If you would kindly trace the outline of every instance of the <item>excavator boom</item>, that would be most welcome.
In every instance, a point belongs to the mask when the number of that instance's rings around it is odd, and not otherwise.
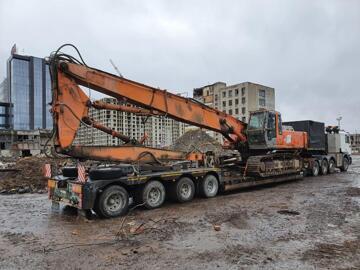
[[[141,115],[162,115],[188,124],[218,132],[224,135],[234,146],[246,142],[244,131],[247,125],[232,116],[207,106],[195,100],[184,97],[121,77],[99,70],[91,68],[83,64],[54,56],[51,60],[51,65],[53,96],[52,108],[55,127],[56,129],[55,144],[60,152],[75,156],[82,154],[97,158],[101,153],[93,148],[82,151],[72,146],[74,140],[81,123],[94,127],[121,139],[128,144],[130,140],[117,132],[102,126],[88,117],[88,108],[122,110]],[[91,102],[80,86],[88,87],[99,92],[137,106],[142,109],[128,109],[124,106],[109,105],[96,102]],[[105,156],[114,158],[110,147],[102,149],[101,160]],[[116,153],[117,157],[122,154]]]

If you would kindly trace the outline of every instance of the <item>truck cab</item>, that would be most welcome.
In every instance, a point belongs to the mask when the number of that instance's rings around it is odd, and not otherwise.
[[[352,152],[351,147],[350,137],[349,133],[339,129],[337,126],[328,126],[326,129],[327,147],[328,153],[340,153],[346,155],[351,156]]]
[[[351,144],[350,139],[350,134],[346,132],[341,132],[339,133],[340,137],[340,151],[341,151],[350,155],[352,154]]]

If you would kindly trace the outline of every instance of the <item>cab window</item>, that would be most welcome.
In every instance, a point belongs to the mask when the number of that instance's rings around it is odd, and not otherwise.
[[[282,115],[278,114],[278,132],[281,136],[282,134],[282,125],[281,116]]]
[[[271,140],[275,138],[276,138],[276,115],[273,113],[269,113],[268,116],[267,126],[268,132],[268,139]]]
[[[264,127],[265,117],[265,113],[261,112],[262,113],[255,113],[251,115],[249,123],[248,129],[263,129]]]

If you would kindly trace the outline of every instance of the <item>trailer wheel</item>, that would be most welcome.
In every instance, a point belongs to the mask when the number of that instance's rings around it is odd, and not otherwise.
[[[335,172],[335,170],[336,165],[334,159],[330,159],[329,162],[329,170],[328,168],[329,174],[331,174]]]
[[[326,175],[328,172],[328,163],[326,159],[325,159],[321,161],[321,165],[320,172],[321,175]]]
[[[160,207],[164,202],[165,200],[166,194],[164,185],[159,181],[158,180],[155,180],[148,182],[143,189],[141,195],[142,201],[147,209],[152,209]]]
[[[320,167],[319,163],[317,160],[313,162],[312,169],[312,176],[317,176],[319,175]]]
[[[347,171],[349,166],[349,162],[348,158],[344,157],[343,159],[343,163],[341,167],[340,166],[340,170],[343,172],[346,172]]]
[[[218,192],[219,186],[217,178],[213,175],[209,174],[210,175],[207,175],[201,180],[200,185],[200,193],[203,197],[208,198],[214,197],[216,196]]]
[[[190,178],[186,177],[181,177],[177,182],[173,183],[173,186],[171,187],[172,191],[172,198],[181,203],[188,202],[192,200],[195,194],[195,187],[194,183]]]
[[[114,185],[105,189],[100,195],[96,202],[94,210],[98,216],[107,218],[111,218],[120,216],[125,214],[128,210],[129,197],[128,193],[125,188],[120,186]]]

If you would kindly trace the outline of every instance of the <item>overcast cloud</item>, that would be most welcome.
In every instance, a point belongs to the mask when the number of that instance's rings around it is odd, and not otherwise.
[[[229,84],[250,81],[274,87],[276,92],[276,109],[282,113],[284,120],[314,119],[335,125],[337,116],[343,116],[342,126],[350,131],[360,130],[360,1],[287,1],[136,1],[30,1],[0,0],[0,79],[5,77],[6,60],[14,43],[26,54],[42,57],[47,56],[63,43],[73,43],[79,48],[89,65],[115,73],[108,58],[114,61],[125,77],[144,83],[177,92],[188,92],[190,96],[193,88],[221,80]]]

